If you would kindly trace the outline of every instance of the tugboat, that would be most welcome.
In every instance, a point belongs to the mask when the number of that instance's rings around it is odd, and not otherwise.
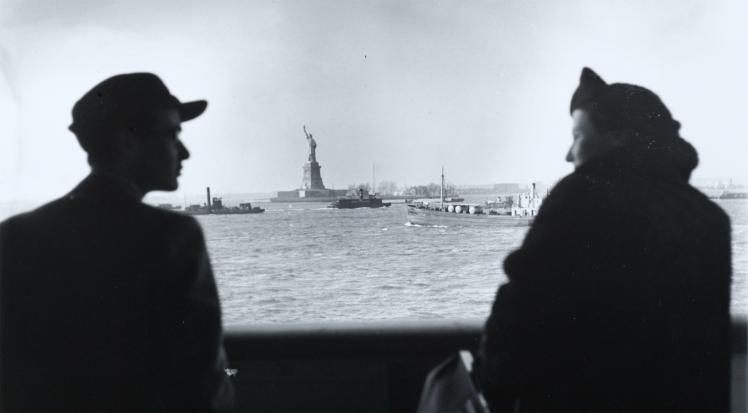
[[[384,202],[379,198],[374,195],[368,195],[368,197],[364,197],[364,192],[362,188],[359,188],[359,198],[340,198],[328,206],[330,208],[346,209],[363,208],[373,208],[388,207],[392,204],[389,202]]]
[[[207,215],[212,214],[216,215],[237,214],[253,214],[265,212],[265,209],[260,207],[252,207],[250,202],[240,203],[238,207],[227,207],[222,204],[222,198],[216,197],[211,198],[210,193],[210,188],[206,187],[207,197],[207,203],[202,206],[198,204],[187,206],[183,212],[192,215]]]

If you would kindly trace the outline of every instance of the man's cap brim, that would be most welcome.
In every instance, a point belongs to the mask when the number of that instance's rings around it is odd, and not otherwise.
[[[206,100],[200,100],[196,101],[186,102],[180,104],[178,109],[180,116],[180,120],[183,122],[191,120],[199,116],[206,110],[208,103]]]

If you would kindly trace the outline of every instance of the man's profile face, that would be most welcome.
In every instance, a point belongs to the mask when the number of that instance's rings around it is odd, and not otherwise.
[[[575,109],[572,114],[573,122],[573,130],[572,128],[573,141],[565,160],[572,163],[578,168],[591,159],[607,152],[614,147],[613,139],[607,134],[600,133],[595,125],[589,112],[582,109]]]
[[[164,130],[144,130],[137,133],[137,144],[134,175],[138,184],[145,192],[152,190],[172,191],[178,189],[178,178],[182,167],[181,162],[189,157],[189,152],[178,137],[181,129],[178,125]]]

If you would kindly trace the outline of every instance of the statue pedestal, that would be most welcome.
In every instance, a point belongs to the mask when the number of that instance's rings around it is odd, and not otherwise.
[[[306,163],[303,167],[304,174],[301,187],[303,189],[325,189],[321,176],[320,172],[321,166],[315,161]]]

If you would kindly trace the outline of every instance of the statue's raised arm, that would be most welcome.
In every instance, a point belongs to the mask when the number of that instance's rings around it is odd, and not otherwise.
[[[304,124],[303,126],[303,130],[308,140],[310,138],[310,134],[306,131],[306,128]]]

